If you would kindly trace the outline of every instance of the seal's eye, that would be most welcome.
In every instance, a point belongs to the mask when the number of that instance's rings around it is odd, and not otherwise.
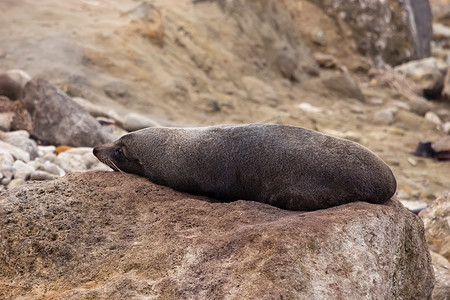
[[[116,150],[116,154],[119,156],[124,156],[124,153],[122,148],[120,148]]]

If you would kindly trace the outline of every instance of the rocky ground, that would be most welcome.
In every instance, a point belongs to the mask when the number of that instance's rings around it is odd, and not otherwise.
[[[49,99],[49,94],[66,103],[78,102],[84,111],[71,104],[59,107],[55,104],[20,119],[18,128],[10,113],[24,110],[7,99],[0,100],[2,127],[0,155],[2,172],[0,189],[12,189],[29,180],[49,180],[73,171],[105,170],[90,153],[91,144],[83,141],[73,145],[74,136],[64,139],[70,129],[80,125],[77,120],[83,119],[91,128],[96,126],[91,118],[96,117],[106,133],[93,138],[88,131],[84,136],[92,143],[104,141],[128,131],[159,124],[169,126],[195,126],[232,123],[269,122],[301,126],[359,142],[379,155],[392,169],[398,181],[397,198],[410,208],[434,204],[438,198],[443,208],[431,209],[433,216],[448,220],[448,192],[450,188],[450,161],[414,156],[414,152],[419,142],[432,141],[436,151],[443,155],[449,150],[450,112],[450,42],[449,6],[447,1],[431,1],[434,14],[434,33],[431,45],[431,57],[412,61],[415,52],[406,31],[405,20],[395,18],[400,12],[391,13],[382,1],[358,1],[366,5],[354,6],[350,1],[339,10],[323,1],[232,1],[118,1],[106,0],[28,1],[5,0],[0,2],[0,10],[8,17],[0,18],[0,72],[15,69],[26,71],[33,83],[24,88],[19,97],[28,111],[36,99]],[[440,246],[431,248],[448,260],[449,228],[444,221],[434,235],[428,235],[430,246],[438,240]],[[64,131],[35,131],[49,124],[59,124],[66,119]],[[362,25],[351,13],[373,15]],[[425,57],[428,49],[416,45]],[[442,262],[443,275],[449,269]],[[45,115],[53,107],[52,114]]]

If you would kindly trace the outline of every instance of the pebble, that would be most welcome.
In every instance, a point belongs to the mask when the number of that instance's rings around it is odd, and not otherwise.
[[[60,177],[60,176],[48,173],[44,171],[36,170],[38,171],[33,172],[30,177],[31,180],[43,181],[44,180],[52,180],[57,178]]]
[[[413,211],[420,211],[424,209],[428,206],[428,203],[423,201],[417,200],[401,200],[399,197],[399,200],[408,210]]]
[[[442,125],[442,122],[437,114],[431,111],[428,111],[425,115],[425,119],[430,122],[439,127],[440,126]]]
[[[12,180],[7,184],[6,184],[8,189],[10,189],[23,185],[25,182],[25,180],[21,178],[16,178]]]
[[[15,169],[14,173],[14,177],[15,179],[20,178],[26,181],[35,170],[32,166],[19,160],[17,160],[13,163],[12,167]]]
[[[302,103],[297,106],[302,110],[306,112],[320,113],[323,110],[310,104],[305,102]]]
[[[450,122],[445,122],[442,127],[443,132],[447,134],[450,134]]]
[[[375,124],[386,125],[390,125],[394,122],[396,113],[397,113],[398,109],[394,107],[392,107],[378,111],[374,113],[374,117],[373,119]]]
[[[0,153],[7,153],[11,155],[16,159],[18,159],[26,162],[30,161],[30,154],[27,152],[21,149],[3,141],[0,141]]]

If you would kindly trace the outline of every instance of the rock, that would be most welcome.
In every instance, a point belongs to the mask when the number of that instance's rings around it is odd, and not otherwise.
[[[294,81],[299,81],[300,76],[297,74],[298,66],[298,59],[294,50],[288,43],[284,42],[276,45],[273,50],[273,63],[274,67],[278,70],[283,77],[289,80]]]
[[[311,40],[318,45],[322,46],[326,46],[327,44],[327,42],[325,34],[322,29],[316,28],[311,32]]]
[[[442,137],[436,141],[432,143],[432,148],[435,150],[433,151],[439,152],[450,151],[450,136],[447,135]]]
[[[155,7],[152,3],[145,1],[144,0],[141,4],[126,13],[128,16],[132,17],[132,21],[130,23],[126,28],[126,30],[131,32],[131,33],[135,32],[144,37],[150,40],[160,47],[163,47],[164,43],[164,38],[165,34],[163,18],[160,10]]]
[[[38,158],[39,153],[37,145],[35,141],[29,138],[30,136],[28,132],[23,130],[18,130],[20,131],[16,131],[5,133],[0,132],[0,140],[1,140],[19,148],[27,152],[30,156],[30,160],[34,160],[37,156]]]
[[[160,126],[160,124],[153,120],[145,116],[135,113],[131,113],[127,114],[124,121],[122,125],[125,130],[129,131],[133,131],[149,127],[156,127]]]
[[[449,66],[446,71],[446,75],[443,81],[443,86],[442,95],[443,99],[449,102],[450,102],[450,66]]]
[[[423,221],[425,229],[425,235],[431,251],[433,251],[443,256],[448,260],[450,259],[450,225],[449,221],[450,215],[450,193],[447,192],[436,200],[426,209],[419,213],[419,215]]]
[[[433,29],[433,40],[438,41],[449,40],[450,38],[450,27],[448,27],[442,24],[437,23],[433,23],[432,27]]]
[[[435,286],[433,290],[432,299],[437,300],[448,300],[450,293],[450,265],[449,261],[440,255],[432,251],[431,250],[431,255],[436,282],[435,281]]]
[[[319,108],[314,106],[309,103],[304,102],[298,105],[298,107],[304,111],[307,112],[319,113],[322,112],[322,109]]]
[[[92,148],[84,147],[79,148],[75,148],[64,152],[58,155],[55,161],[55,163],[59,166],[66,172],[81,172],[86,171],[91,169],[102,170],[110,170],[107,168],[94,156],[92,152]]]
[[[432,8],[433,18],[435,22],[441,22],[448,25],[450,24],[450,3],[446,0],[430,0],[431,8]]]
[[[0,112],[0,131],[10,131],[12,122],[13,122],[14,117],[14,113],[10,112]]]
[[[417,115],[424,116],[431,108],[431,104],[425,99],[417,97],[416,97],[412,99],[411,99],[410,103],[411,111],[417,114]]]
[[[444,77],[440,70],[436,59],[432,57],[406,63],[402,65],[396,67],[395,70],[405,75],[416,83],[420,92],[424,96],[428,98],[439,98],[443,89]]]
[[[48,172],[37,170],[32,173],[30,177],[31,180],[40,181],[51,180],[55,179],[59,177],[58,175],[48,173]]]
[[[314,52],[316,53],[313,53],[313,57],[320,67],[325,68],[336,68],[338,64],[336,59],[335,57],[331,55],[318,52]]]
[[[419,218],[409,212],[395,199],[382,206],[359,202],[312,212],[287,211],[252,201],[238,201],[230,203],[218,203],[207,198],[180,193],[166,187],[156,185],[141,177],[115,172],[88,172],[70,174],[52,181],[28,184],[0,194],[0,277],[2,284],[8,288],[2,291],[2,297],[44,298],[53,297],[77,299],[84,298],[137,298],[182,299],[251,299],[305,299],[364,298],[368,296],[379,299],[428,299],[431,295],[434,281],[430,256],[423,234],[423,226]]]
[[[450,134],[450,122],[445,122],[442,127],[443,132],[447,134]]]
[[[440,127],[442,124],[442,122],[437,114],[431,111],[430,111],[425,114],[425,119],[433,124],[437,127]]]
[[[56,147],[54,151],[57,155],[66,151],[73,149],[75,149],[75,147],[74,147],[63,145]]]
[[[110,135],[104,132],[100,124],[69,97],[61,91],[43,79],[33,79],[25,85],[23,102],[26,108],[32,117],[34,130],[39,139],[43,140],[53,145],[86,146],[94,146],[112,141],[114,138]]]
[[[12,179],[7,185],[7,188],[10,189],[12,189],[20,186],[24,184],[25,182],[26,181],[22,178],[14,178],[16,179]]]
[[[322,8],[325,13],[332,16],[338,22],[345,23],[352,31],[359,52],[365,56],[369,56],[378,64],[387,63],[391,65],[396,65],[414,59],[422,58],[430,56],[430,44],[432,36],[432,16],[430,6],[428,1],[417,0],[407,1],[374,1],[370,0],[352,1],[342,1],[338,0],[324,1],[325,0],[318,1],[308,0],[312,3]]]
[[[54,162],[55,158],[56,160],[56,155],[54,151],[55,151],[56,147],[54,146],[38,146],[38,149],[40,158],[46,161]]]
[[[27,73],[21,70],[10,70],[0,74],[0,96],[4,96],[11,100],[18,100],[21,96],[22,90],[25,85],[31,78]]]
[[[415,213],[417,213],[425,209],[428,205],[428,203],[423,201],[417,200],[399,200],[407,209]],[[398,196],[398,199],[400,199],[400,196]]]
[[[58,176],[62,176],[66,174],[64,170],[56,165],[57,164],[54,164],[49,161],[45,161],[45,163],[44,164],[39,166],[38,169],[42,170],[50,174],[52,174]]]
[[[8,98],[0,96],[0,113],[4,113],[10,118],[9,122],[9,127],[7,131],[12,130],[12,131],[19,130],[25,130],[33,134],[33,129],[31,117],[30,115],[23,105],[21,101],[10,101]]]
[[[323,79],[324,85],[331,90],[336,92],[342,96],[359,100],[363,102],[365,98],[360,89],[358,83],[348,74],[344,73],[342,74],[336,75]]]
[[[13,168],[15,169],[14,173],[14,177],[15,179],[19,178],[24,180],[24,181],[29,179],[30,176],[35,170],[31,165],[27,164],[22,161],[18,160],[16,160],[13,164]]]
[[[0,140],[0,154],[9,154],[13,156],[15,160],[21,160],[25,162],[31,161],[30,160],[30,154],[27,152],[19,148],[8,143],[4,142]]]
[[[14,172],[14,168],[12,166],[14,162],[14,158],[13,157],[9,152],[3,151],[2,152],[0,148],[0,174],[2,174],[0,180],[2,185],[7,185],[10,181],[12,177]]]
[[[398,109],[395,107],[391,107],[386,109],[385,109],[375,112],[374,115],[373,120],[375,124],[386,125],[390,125],[394,122],[396,113],[397,113]]]

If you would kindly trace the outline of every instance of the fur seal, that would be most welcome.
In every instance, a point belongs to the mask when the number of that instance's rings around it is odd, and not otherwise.
[[[333,137],[303,128],[281,125],[257,124],[247,125],[228,125],[192,128],[149,128],[126,134],[113,143],[95,147],[93,153],[101,161],[116,170],[137,174],[146,177],[152,182],[168,186],[180,191],[205,195],[224,201],[249,200],[266,203],[280,208],[294,210],[316,210],[355,201],[364,201],[374,203],[383,203],[392,197],[396,189],[396,181],[390,168],[379,158],[368,149],[354,142]]]

